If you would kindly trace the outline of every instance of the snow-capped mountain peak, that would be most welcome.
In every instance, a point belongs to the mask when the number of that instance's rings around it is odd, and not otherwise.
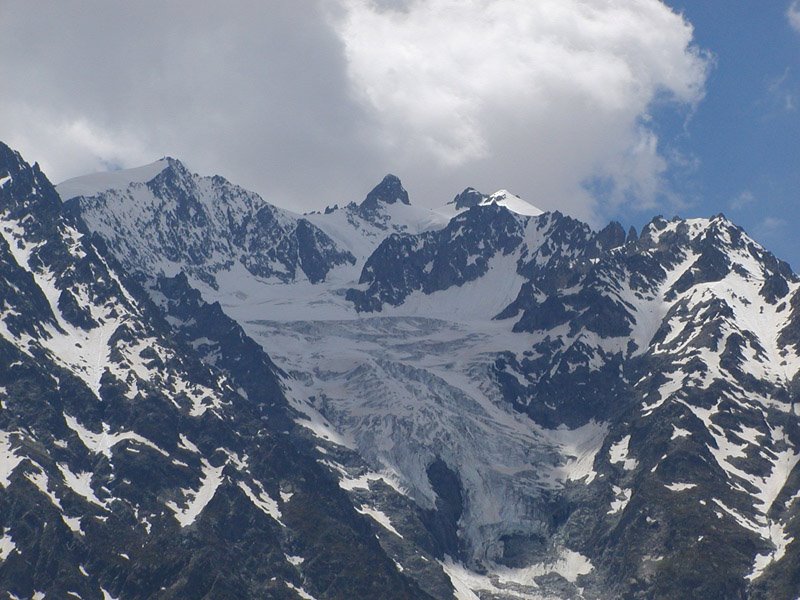
[[[402,233],[415,234],[444,227],[450,219],[450,215],[411,204],[408,194],[397,176],[389,174],[367,194],[364,200],[359,204],[352,202],[343,207],[327,208],[324,213],[314,212],[306,215],[309,221],[326,233],[342,247],[348,249],[356,258],[356,263],[359,268],[386,236],[391,233]]]
[[[142,271],[172,276],[182,270],[212,288],[218,287],[217,275],[235,266],[245,273],[264,280],[321,282],[334,267],[355,263],[355,258],[306,219],[265,202],[259,195],[237,186],[218,176],[204,177],[192,173],[177,159],[165,158],[149,165],[135,169],[73,179],[58,186],[58,191],[71,209],[79,212],[95,231],[102,231],[108,242],[125,261],[125,266],[136,272]]]
[[[489,197],[470,186],[456,196],[452,201],[448,203],[448,206],[453,205],[455,209],[459,211],[462,210],[477,206],[484,202]]]
[[[515,213],[526,216],[540,216],[544,211],[524,200],[518,196],[504,189],[502,189],[492,194],[481,203],[481,205],[495,204],[502,206]]]
[[[468,187],[445,206],[440,212],[451,217],[460,212],[478,206],[486,206],[493,205],[502,206],[514,213],[525,216],[539,216],[545,212],[505,189],[501,189],[490,195],[486,195],[471,187]]]

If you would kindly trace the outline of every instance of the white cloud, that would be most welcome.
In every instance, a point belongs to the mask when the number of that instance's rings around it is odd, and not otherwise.
[[[437,163],[438,168],[488,180],[503,177],[503,184],[545,203],[568,205],[585,216],[587,199],[581,183],[592,178],[608,179],[617,201],[633,194],[643,204],[653,203],[667,164],[658,151],[658,139],[646,120],[653,103],[669,100],[692,106],[702,98],[708,64],[692,45],[692,26],[657,0],[409,0],[397,11],[368,0],[344,0],[347,10],[338,27],[345,45],[351,82],[381,127],[380,140],[404,162]]]
[[[800,0],[794,0],[790,5],[787,10],[787,18],[791,27],[797,32],[800,33]]]
[[[311,2],[235,0],[224,11],[210,3],[194,3],[189,11],[182,4],[143,0],[133,3],[4,0],[0,31],[0,138],[41,163],[55,181],[114,165],[133,166],[167,155],[178,156],[199,172],[221,174],[264,195],[269,200],[299,210],[360,199],[387,171],[401,175],[416,204],[441,205],[469,184],[489,193],[503,186],[548,209],[556,208],[586,218],[598,213],[594,197],[583,185],[590,181],[610,202],[651,206],[664,191],[663,174],[673,161],[661,148],[650,115],[654,106],[691,107],[703,97],[707,62],[692,45],[692,26],[657,0],[317,0]]]
[[[0,139],[19,148],[27,159],[40,161],[55,182],[112,165],[133,166],[169,155],[183,159],[192,168],[203,173],[219,173],[278,202],[296,209],[340,199],[354,186],[360,192],[381,175],[355,125],[362,119],[362,111],[350,98],[340,41],[327,22],[318,2],[231,0],[224,9],[213,3],[166,3],[150,0],[127,3],[66,0],[31,3],[24,0],[4,0],[0,22]]]
[[[118,129],[106,130],[80,116],[73,118],[66,115],[58,115],[56,111],[42,110],[32,106],[13,106],[9,103],[2,109],[14,117],[14,124],[3,141],[14,148],[22,150],[26,159],[39,162],[44,172],[57,183],[62,173],[83,173],[108,170],[124,165],[137,165],[153,161],[153,156],[135,134]]]

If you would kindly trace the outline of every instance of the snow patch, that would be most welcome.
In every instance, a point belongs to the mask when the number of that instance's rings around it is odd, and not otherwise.
[[[223,480],[222,474],[227,462],[218,467],[213,467],[203,457],[202,462],[202,474],[199,490],[187,489],[181,490],[185,497],[185,508],[181,508],[178,504],[172,501],[167,502],[166,506],[173,511],[182,528],[191,525],[213,497]]]
[[[780,560],[784,557],[788,546],[795,539],[787,535],[783,525],[779,523],[770,523],[768,538],[774,546],[774,551],[765,555],[760,554],[755,557],[752,572],[745,577],[751,581],[761,576],[766,568],[771,564]]]
[[[303,600],[316,600],[316,598],[307,592],[302,588],[298,587],[287,581],[285,581],[286,586],[297,593]]]
[[[0,537],[0,563],[4,562],[8,557],[16,548],[16,546],[9,532],[9,528],[4,528],[2,537]]]
[[[112,433],[108,424],[102,423],[103,433],[95,433],[82,426],[75,418],[64,413],[64,416],[67,426],[76,433],[81,441],[87,449],[96,454],[102,454],[110,459],[112,455],[111,449],[120,442],[127,440],[139,443],[156,451],[168,458],[169,454],[153,443],[140,435],[133,432],[124,432]]]
[[[687,430],[678,427],[673,424],[673,432],[671,438],[673,440],[684,437],[688,437],[691,436],[691,432]]]
[[[671,484],[665,484],[665,487],[671,491],[680,491],[689,490],[698,486],[692,483],[673,483]]]
[[[395,529],[387,515],[379,510],[365,505],[363,505],[355,510],[361,514],[367,515],[377,522],[381,526],[397,536],[401,538],[405,537]]]
[[[58,468],[61,473],[66,485],[77,494],[89,502],[107,510],[107,503],[98,499],[91,486],[92,472],[73,473],[66,464],[58,463]]]
[[[631,436],[627,435],[620,440],[612,445],[609,451],[609,459],[612,464],[622,464],[625,471],[631,471],[635,469],[638,464],[638,461],[629,457],[629,444]]]
[[[282,526],[286,527],[281,520],[282,516],[278,503],[268,495],[260,482],[253,480],[253,484],[257,488],[255,492],[247,483],[239,480],[238,485],[254,505],[268,516],[277,522]]]
[[[542,215],[544,211],[524,200],[518,196],[511,193],[503,189],[494,193],[482,201],[479,205],[484,206],[494,204],[505,207],[512,212],[525,216],[537,216]]]
[[[576,429],[571,430],[564,426],[556,430],[547,430],[547,434],[561,449],[561,454],[567,458],[567,463],[555,470],[555,477],[562,481],[582,481],[587,484],[593,482],[596,476],[594,469],[595,457],[602,447],[609,429],[606,424],[593,422]]]
[[[202,454],[198,447],[193,443],[183,434],[179,434],[179,447],[185,450],[198,454]]]
[[[352,478],[347,475],[346,471],[342,470],[340,472],[339,486],[344,490],[351,491],[358,489],[370,490],[370,481],[382,481],[401,495],[408,495],[408,491],[401,485],[396,475],[387,472],[383,473],[368,472],[356,478]]]
[[[287,561],[288,562],[294,566],[298,566],[302,564],[303,563],[305,559],[303,557],[284,554],[285,557]]]
[[[70,517],[66,515],[58,497],[49,488],[49,479],[46,473],[37,465],[39,469],[36,473],[27,473],[26,478],[44,495],[48,498],[53,505],[57,508],[61,515],[63,521],[72,532],[80,535],[84,535],[80,523],[80,517]]]
[[[623,489],[613,484],[612,488],[614,495],[614,500],[611,501],[610,509],[607,513],[608,515],[615,514],[622,512],[630,501],[632,494],[632,489]]]
[[[455,562],[448,555],[444,561],[439,561],[443,569],[450,579],[455,591],[457,600],[480,600],[483,591],[493,595],[523,600],[542,600],[543,597],[535,578],[552,573],[556,573],[574,585],[580,576],[587,575],[594,569],[589,559],[579,553],[563,548],[556,559],[551,562],[538,564],[516,569],[495,565],[489,568],[487,574],[478,574]]]
[[[24,458],[24,457],[17,455],[11,444],[11,434],[5,431],[0,431],[0,486],[4,488],[8,487],[10,483],[9,477]]]

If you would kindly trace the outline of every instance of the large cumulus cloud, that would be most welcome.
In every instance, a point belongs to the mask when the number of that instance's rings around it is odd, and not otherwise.
[[[473,178],[475,186],[505,185],[541,204],[564,207],[583,216],[591,209],[591,200],[583,185],[589,180],[605,181],[611,200],[651,204],[659,193],[665,160],[659,153],[657,138],[647,121],[653,103],[668,101],[690,106],[702,98],[707,63],[691,45],[692,27],[663,4],[654,0],[468,0],[411,0],[394,8],[364,0],[349,0],[339,30],[345,44],[348,70],[354,89],[376,117],[385,149],[430,179],[442,172],[454,172],[459,179]],[[425,171],[432,159],[436,167]]]
[[[0,137],[47,167],[56,180],[111,166],[132,166],[169,154],[183,158],[199,172],[219,172],[279,203],[301,210],[356,199],[387,170],[401,175],[418,203],[440,205],[467,184],[489,191],[504,186],[539,204],[589,218],[611,205],[653,206],[665,192],[663,175],[669,164],[650,118],[654,109],[668,105],[685,112],[702,99],[707,62],[692,44],[692,26],[658,0],[337,0],[213,3],[28,2],[7,0],[0,9]]]

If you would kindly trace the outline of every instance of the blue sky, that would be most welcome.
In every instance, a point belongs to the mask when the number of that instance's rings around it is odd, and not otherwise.
[[[679,209],[682,216],[704,216],[722,212],[797,270],[800,266],[800,112],[800,32],[792,28],[787,17],[788,2],[773,0],[762,2],[719,0],[671,0],[670,4],[693,24],[695,43],[713,54],[713,66],[707,79],[704,98],[686,122],[685,115],[667,111],[656,116],[664,142],[684,155],[689,166],[671,169],[670,180],[687,204]]]

